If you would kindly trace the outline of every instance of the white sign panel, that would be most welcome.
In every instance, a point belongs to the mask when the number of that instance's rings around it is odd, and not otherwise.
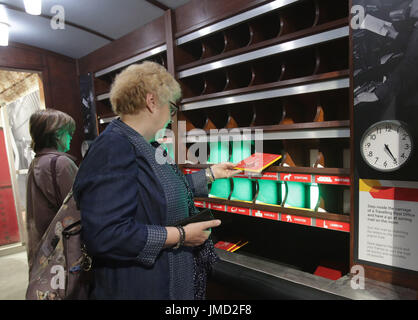
[[[375,180],[367,180],[359,179],[359,223],[358,246],[358,258],[362,260],[411,270],[418,271],[418,183],[410,182]]]

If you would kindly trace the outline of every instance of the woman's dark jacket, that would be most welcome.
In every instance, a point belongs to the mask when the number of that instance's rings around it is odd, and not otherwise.
[[[164,162],[159,151],[152,146],[137,132],[118,119],[113,121],[91,146],[79,169],[73,188],[75,199],[81,211],[82,221],[82,237],[94,261],[94,273],[95,287],[92,296],[97,299],[194,299],[193,276],[193,255],[191,247],[182,247],[177,250],[163,248],[167,236],[165,226],[170,225],[188,216],[189,212],[187,201],[187,182],[196,196],[207,196],[208,191],[206,179],[203,170],[189,176],[185,179],[176,174],[171,165]]]

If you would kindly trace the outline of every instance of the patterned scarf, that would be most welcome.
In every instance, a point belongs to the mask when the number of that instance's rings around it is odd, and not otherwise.
[[[206,295],[206,284],[207,276],[210,272],[212,268],[213,263],[217,262],[219,259],[214,249],[214,245],[210,237],[205,243],[200,246],[194,248],[193,252],[194,254],[194,277],[193,275],[194,283],[194,294],[196,300],[204,300]],[[195,207],[194,202],[194,198],[192,190],[187,180],[184,175],[175,163],[170,165],[174,171],[184,183],[186,187],[188,195],[187,197],[189,212],[189,216],[194,215],[200,211]],[[151,145],[156,148],[157,148],[161,145],[157,142],[152,142]],[[167,157],[167,151],[166,150],[162,156]]]

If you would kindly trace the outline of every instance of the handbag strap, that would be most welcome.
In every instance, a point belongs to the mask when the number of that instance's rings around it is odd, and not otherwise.
[[[57,202],[57,208],[59,208],[60,207],[62,202],[62,198],[60,190],[58,186],[57,180],[56,167],[56,163],[59,156],[57,155],[51,159],[50,166],[51,173],[52,177],[52,182],[54,187],[55,193],[55,198]]]
[[[61,195],[58,186],[57,182],[56,167],[56,163],[59,156],[58,154],[51,159],[50,163],[50,167],[52,179],[52,181],[55,193],[56,204],[53,204],[48,198],[43,191],[39,186],[36,180],[35,175],[33,176],[33,180],[35,185],[40,192],[48,203],[54,208],[57,210],[60,208],[59,199],[61,199]]]

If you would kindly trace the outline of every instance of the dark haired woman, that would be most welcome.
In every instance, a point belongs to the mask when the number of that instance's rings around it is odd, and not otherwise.
[[[75,159],[66,153],[70,148],[71,139],[75,129],[75,122],[73,118],[67,114],[57,110],[50,109],[36,111],[30,118],[29,128],[32,139],[31,147],[35,151],[36,155],[30,166],[28,173],[27,192],[27,216],[26,220],[28,239],[27,245],[29,270],[31,270],[35,251],[44,233],[57,212],[66,196],[71,189],[78,169],[74,161]]]

